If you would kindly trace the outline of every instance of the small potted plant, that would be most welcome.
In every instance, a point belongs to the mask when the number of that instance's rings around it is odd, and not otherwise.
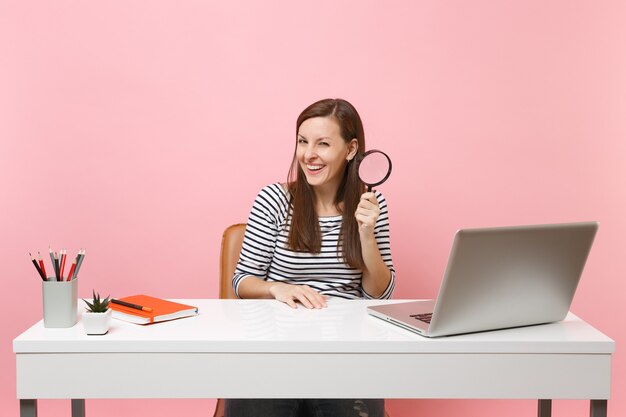
[[[87,306],[85,311],[82,316],[82,320],[85,331],[89,335],[102,335],[107,333],[110,327],[111,322],[112,310],[109,309],[110,295],[103,300],[101,300],[99,293],[95,293],[95,289],[93,292],[93,298],[91,302],[83,299]]]

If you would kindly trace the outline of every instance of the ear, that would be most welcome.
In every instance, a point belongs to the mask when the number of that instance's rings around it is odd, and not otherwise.
[[[351,161],[355,156],[358,150],[358,140],[354,137],[348,144],[348,153],[346,157],[346,161]]]

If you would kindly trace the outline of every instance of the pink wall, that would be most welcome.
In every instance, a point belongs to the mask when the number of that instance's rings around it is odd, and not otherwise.
[[[65,245],[72,253],[84,245],[88,251],[80,282],[80,296],[87,297],[92,288],[118,297],[139,291],[165,297],[217,297],[218,246],[224,226],[244,219],[260,186],[286,179],[297,113],[312,101],[326,97],[342,97],[354,102],[364,119],[369,146],[388,150],[394,162],[393,177],[382,187],[391,209],[394,258],[398,273],[397,298],[430,297],[436,293],[454,231],[461,227],[592,220],[602,223],[572,310],[617,341],[609,415],[626,415],[626,362],[619,346],[626,341],[625,260],[623,253],[626,207],[626,116],[626,3],[619,1],[355,1],[285,2],[279,6],[263,1],[161,1],[53,2],[0,0],[0,264],[4,266],[0,321],[0,415],[17,415],[12,338],[41,318],[41,289],[26,253]],[[531,401],[430,401],[398,400],[387,403],[393,416],[532,416],[536,404]],[[212,400],[88,401],[90,415],[168,416],[182,408],[184,415],[208,415]],[[554,416],[586,416],[587,404],[582,401],[556,401]],[[40,401],[41,416],[70,412],[66,401]]]

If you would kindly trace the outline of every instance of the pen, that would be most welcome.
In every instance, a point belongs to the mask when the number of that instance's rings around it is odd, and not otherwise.
[[[136,304],[130,303],[123,301],[115,299],[111,299],[110,301],[115,304],[117,304],[136,309],[141,310],[148,312],[152,312],[152,308],[138,305]]]
[[[43,260],[41,256],[40,252],[38,252],[39,259],[38,259],[40,267],[43,273],[44,279],[47,280],[47,275],[44,264]]]
[[[46,278],[37,262],[31,254],[29,251],[29,255],[31,256],[31,260],[35,266],[39,274],[44,281],[46,280]]]
[[[68,275],[66,281],[71,281],[76,265],[76,262],[73,262],[68,273]]]

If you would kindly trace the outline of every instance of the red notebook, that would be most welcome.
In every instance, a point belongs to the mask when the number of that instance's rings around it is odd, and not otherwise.
[[[134,295],[118,299],[126,302],[152,308],[152,312],[148,312],[117,304],[110,303],[109,306],[113,311],[113,318],[140,324],[147,324],[198,315],[198,308],[193,306],[183,304],[145,295]]]

